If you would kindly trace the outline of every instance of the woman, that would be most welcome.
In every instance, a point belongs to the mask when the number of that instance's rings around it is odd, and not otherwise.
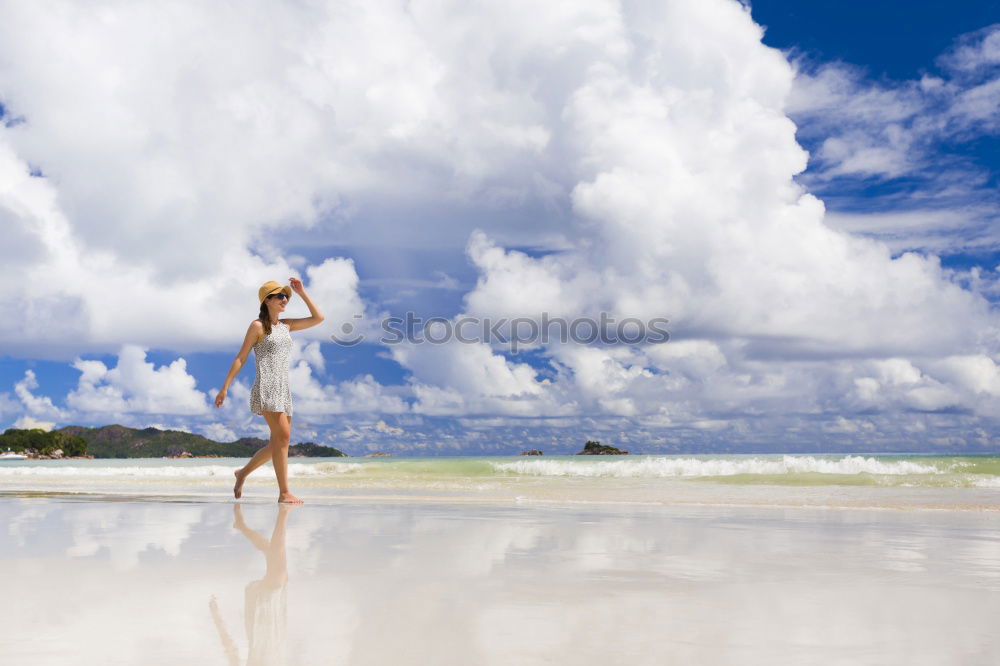
[[[300,280],[292,277],[289,286],[283,286],[274,281],[267,281],[258,291],[260,305],[259,318],[250,324],[241,349],[231,366],[225,381],[215,400],[216,407],[222,407],[228,388],[245,362],[250,350],[254,348],[257,373],[251,392],[250,401],[251,412],[264,416],[270,430],[270,440],[268,445],[259,449],[244,467],[234,472],[236,478],[234,496],[240,499],[244,481],[250,473],[268,461],[272,461],[279,488],[278,503],[303,503],[289,491],[287,479],[287,462],[292,412],[292,404],[288,381],[289,357],[291,346],[290,332],[318,325],[324,318],[305,292]],[[303,299],[310,311],[310,318],[280,319],[293,290]]]

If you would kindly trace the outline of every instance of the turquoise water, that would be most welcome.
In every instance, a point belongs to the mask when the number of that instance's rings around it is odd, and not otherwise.
[[[561,479],[627,478],[632,479],[688,479],[733,484],[766,484],[800,486],[843,485],[921,487],[1000,488],[1000,456],[956,456],[833,454],[825,455],[781,454],[773,455],[650,455],[619,457],[549,456],[543,457],[304,458],[290,460],[290,478],[348,480],[356,482],[394,480],[424,481],[522,477]],[[107,459],[52,461],[12,461],[0,463],[0,483],[13,479],[78,478],[82,481],[112,477],[196,479],[228,475],[246,459],[212,458],[208,459]]]
[[[778,454],[774,455],[653,455],[618,457],[543,456],[536,457],[312,458],[290,460],[289,472],[292,489],[323,499],[349,496],[463,498],[472,501],[664,502],[852,506],[943,506],[992,510],[1000,507],[1000,456],[964,456],[832,454],[828,455]],[[188,495],[227,497],[234,472],[246,459],[165,459],[17,461],[0,462],[0,492],[20,494],[28,492]],[[247,488],[249,497],[268,496],[274,489],[273,473],[268,465],[251,476]]]

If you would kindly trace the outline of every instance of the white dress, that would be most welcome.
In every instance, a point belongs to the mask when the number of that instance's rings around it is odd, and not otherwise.
[[[283,321],[273,326],[270,334],[265,336],[253,347],[256,364],[256,377],[250,393],[250,409],[255,414],[266,412],[285,412],[290,419],[293,411],[288,376],[290,351],[292,344],[289,327]]]
[[[287,633],[287,583],[277,588],[267,585],[262,580],[249,583],[245,591],[245,624],[248,637],[248,666],[282,666],[287,663],[286,657]]]

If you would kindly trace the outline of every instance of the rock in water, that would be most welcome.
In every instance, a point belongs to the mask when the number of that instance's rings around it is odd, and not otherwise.
[[[576,455],[629,455],[628,451],[618,449],[618,448],[606,445],[602,445],[597,441],[587,441],[584,446],[584,449]]]

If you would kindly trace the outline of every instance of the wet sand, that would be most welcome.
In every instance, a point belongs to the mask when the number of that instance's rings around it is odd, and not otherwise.
[[[1000,662],[996,623],[1000,613],[1000,515],[994,512],[700,506],[522,505],[365,500],[282,509],[267,501],[236,504],[222,500],[0,496],[0,563],[4,579],[0,663],[9,664],[610,664],[712,663],[989,664]]]

